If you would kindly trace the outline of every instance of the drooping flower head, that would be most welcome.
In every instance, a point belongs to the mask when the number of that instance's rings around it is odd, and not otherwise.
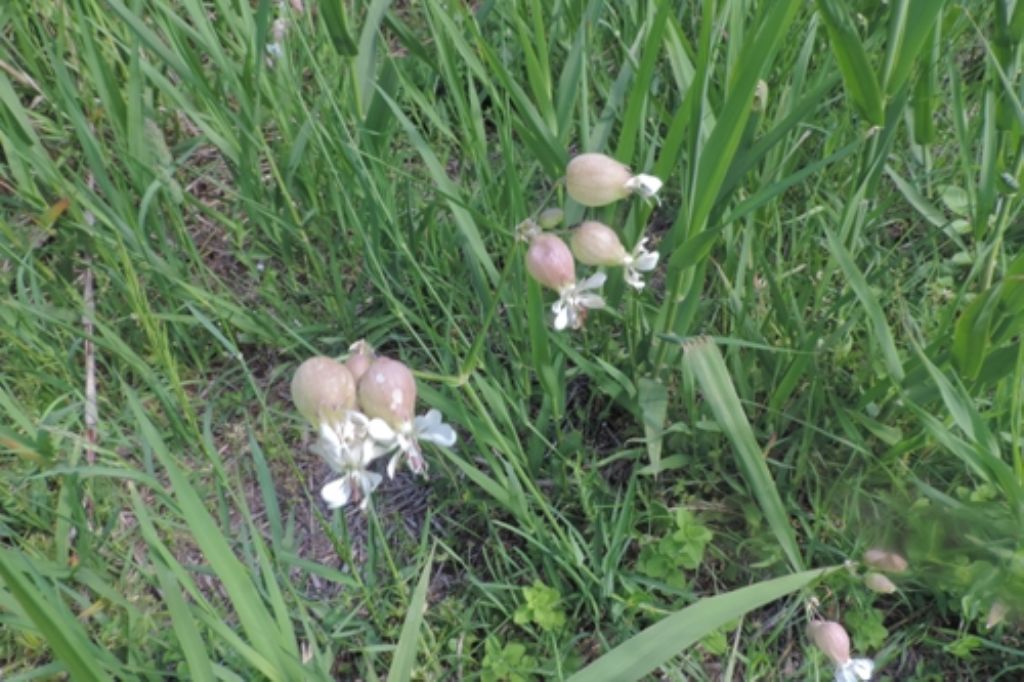
[[[834,621],[814,620],[807,627],[808,636],[823,653],[836,665],[835,682],[854,682],[870,680],[874,669],[874,663],[870,659],[856,658],[851,658],[851,649],[849,636],[842,625]]]
[[[627,166],[603,154],[595,153],[585,153],[575,157],[569,162],[566,172],[567,189],[570,196],[580,204],[590,207],[600,207],[627,197],[634,192],[646,198],[656,195],[662,185],[661,180],[653,176],[641,174],[635,176]]]
[[[592,266],[620,266],[628,255],[617,234],[611,227],[597,221],[585,221],[572,230],[572,235],[570,241],[572,252],[581,263]]]
[[[897,591],[897,586],[893,581],[883,574],[878,572],[869,572],[864,575],[864,584],[872,591],[883,594],[890,594]]]
[[[868,550],[864,553],[863,560],[866,565],[877,570],[892,573],[903,573],[907,571],[909,567],[907,560],[903,556],[898,553],[878,548],[873,548]]]
[[[594,291],[602,286],[606,278],[605,273],[599,272],[579,282],[576,281],[575,264],[571,250],[562,239],[552,234],[542,233],[532,239],[526,257],[527,271],[542,285],[559,293],[559,299],[551,306],[554,316],[553,327],[559,331],[567,328],[578,329],[582,327],[588,309],[604,308],[604,299]]]
[[[531,276],[543,286],[560,292],[566,287],[575,283],[575,265],[572,253],[563,240],[556,235],[544,233],[533,235],[526,256],[526,266]]]
[[[595,221],[586,221],[573,230],[571,241],[572,250],[577,259],[584,264],[595,266],[622,266],[625,281],[632,287],[639,290],[644,288],[645,284],[641,273],[648,272],[655,268],[659,259],[659,254],[646,249],[646,237],[641,240],[631,253],[626,251],[616,232],[605,224]]]
[[[431,410],[424,416],[414,416],[416,397],[416,387],[414,375],[403,363],[384,357],[378,357],[368,368],[358,384],[358,404],[368,416],[372,417],[367,424],[367,432],[376,444],[386,452],[394,452],[387,466],[389,476],[394,477],[399,464],[404,460],[414,473],[425,475],[427,466],[420,447],[420,441],[432,442],[443,447],[451,447],[457,441],[454,429],[443,422],[440,411]]]
[[[332,422],[343,419],[347,412],[355,407],[356,396],[355,383],[349,370],[342,364],[328,357],[318,356],[307,359],[301,364],[293,377],[290,387],[292,400],[300,414],[315,427],[326,421]]]
[[[390,426],[398,428],[413,419],[417,390],[415,380],[412,373],[405,364],[382,355],[370,363],[358,384],[358,403],[368,417],[381,419]]]

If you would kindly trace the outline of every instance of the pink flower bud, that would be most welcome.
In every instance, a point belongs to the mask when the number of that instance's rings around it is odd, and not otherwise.
[[[369,417],[381,419],[398,430],[413,420],[417,392],[415,380],[409,368],[401,362],[385,357],[378,357],[369,366],[358,383],[358,399],[360,407]]]
[[[871,590],[878,593],[886,594],[890,594],[897,591],[897,587],[893,581],[883,574],[876,572],[870,572],[864,575],[864,584]]]
[[[340,363],[328,357],[318,356],[306,360],[297,369],[290,386],[292,400],[301,415],[315,426],[324,421],[338,421],[354,407],[356,394],[354,380],[348,369]]]
[[[526,267],[530,274],[543,286],[559,291],[575,283],[575,265],[571,251],[564,241],[555,235],[542,233],[534,237],[531,242],[526,255]]]
[[[360,340],[350,346],[350,354],[345,364],[351,373],[354,380],[358,382],[376,357],[373,347],[366,340]]]
[[[633,175],[627,166],[605,155],[596,153],[585,153],[575,157],[569,162],[566,173],[567,189],[570,196],[584,206],[593,207],[603,206],[624,198],[631,194],[627,184]]]
[[[586,221],[573,230],[570,242],[573,254],[582,263],[592,266],[621,266],[627,257],[627,253],[616,232],[606,225],[596,221]]]
[[[908,562],[904,557],[896,553],[877,548],[873,548],[866,551],[862,559],[866,565],[876,570],[894,573],[902,573],[908,571]]]
[[[815,620],[808,625],[807,631],[808,635],[817,647],[831,660],[838,665],[842,665],[850,661],[850,639],[845,629],[838,622]]]

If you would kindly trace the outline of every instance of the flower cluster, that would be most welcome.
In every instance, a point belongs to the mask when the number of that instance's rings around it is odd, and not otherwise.
[[[575,268],[576,262],[593,267],[622,267],[624,279],[629,286],[641,291],[645,285],[642,274],[654,270],[660,254],[647,248],[647,238],[642,238],[631,251],[627,251],[614,229],[597,221],[585,221],[572,230],[568,246],[560,237],[543,230],[558,227],[564,215],[560,208],[549,208],[539,214],[538,221],[524,220],[517,228],[518,237],[529,243],[526,258],[527,270],[536,281],[558,293],[559,298],[552,306],[554,328],[558,330],[582,328],[588,310],[603,308],[605,301],[597,292],[606,280],[606,275],[600,271],[577,282]],[[626,166],[602,154],[588,153],[574,157],[567,166],[566,179],[568,194],[580,204],[589,207],[604,206],[635,193],[645,197],[653,197],[662,185],[660,179],[647,175],[634,175]]]
[[[452,447],[457,439],[454,429],[443,421],[440,411],[432,409],[422,416],[414,416],[417,388],[412,372],[401,362],[377,355],[364,340],[351,346],[349,357],[344,363],[322,356],[310,358],[300,365],[291,382],[291,396],[296,408],[318,431],[318,439],[311,449],[322,457],[339,477],[322,486],[321,496],[330,508],[338,508],[350,503],[357,503],[365,510],[372,492],[382,483],[383,477],[369,468],[375,460],[390,455],[386,469],[389,477],[394,477],[398,467],[404,463],[415,473],[425,476],[427,465],[420,446],[420,442],[429,442],[445,447]]]

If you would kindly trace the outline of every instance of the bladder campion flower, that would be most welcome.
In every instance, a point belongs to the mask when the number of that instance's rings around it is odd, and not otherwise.
[[[647,238],[642,239],[631,253],[627,253],[616,232],[605,224],[595,221],[586,221],[573,230],[571,241],[572,252],[581,263],[593,266],[624,266],[624,279],[629,285],[638,290],[643,289],[645,285],[641,273],[651,271],[656,267],[659,257],[659,253],[649,251],[646,247]]]
[[[553,327],[558,331],[568,328],[579,329],[583,324],[586,309],[596,309],[604,307],[604,299],[592,290],[601,288],[606,278],[604,273],[599,272],[579,282],[576,281],[575,265],[571,251],[562,239],[552,234],[539,234],[533,238],[526,256],[526,265],[529,272],[540,284],[559,293],[559,299],[551,306],[554,317]]]
[[[865,564],[874,569],[891,573],[903,573],[907,571],[909,567],[907,560],[904,557],[897,553],[877,548],[873,548],[868,550],[864,553],[863,560]]]
[[[344,419],[331,423],[320,424],[320,440],[312,447],[340,477],[326,484],[321,491],[321,496],[330,508],[339,508],[351,502],[358,503],[361,509],[366,509],[371,493],[381,484],[382,476],[368,468],[372,461],[386,453],[386,449],[377,444],[369,435],[369,421],[365,415],[353,410],[348,413]]]
[[[819,649],[836,665],[835,682],[853,682],[870,680],[874,669],[874,663],[869,659],[852,659],[850,653],[850,640],[848,634],[841,624],[833,621],[814,620],[809,624],[807,629],[808,635]]]
[[[355,405],[356,396],[355,383],[349,370],[342,364],[328,357],[316,356],[303,362],[296,371],[290,386],[292,400],[300,414],[317,428],[323,421],[336,421],[342,419]]]
[[[570,196],[580,204],[590,207],[597,207],[606,205],[636,193],[646,198],[654,196],[662,186],[662,181],[656,177],[644,174],[634,175],[627,166],[605,155],[597,153],[585,153],[575,157],[569,162],[566,172],[567,189]]]
[[[883,574],[878,572],[869,572],[864,575],[864,584],[871,590],[878,593],[886,594],[890,594],[897,591],[897,587],[893,581]]]
[[[527,269],[534,279],[544,286],[559,292],[565,287],[575,283],[575,265],[571,251],[562,239],[552,234],[539,233],[532,237],[526,256],[526,265]]]
[[[393,477],[403,458],[414,473],[425,475],[427,466],[418,443],[425,440],[444,447],[451,447],[456,442],[456,433],[450,425],[444,423],[440,412],[434,409],[428,411],[426,415],[413,417],[417,392],[415,381],[411,371],[401,362],[384,357],[380,357],[372,362],[358,384],[358,399],[360,407],[371,418],[367,424],[367,431],[370,437],[385,453],[394,452],[387,466],[389,477]]]

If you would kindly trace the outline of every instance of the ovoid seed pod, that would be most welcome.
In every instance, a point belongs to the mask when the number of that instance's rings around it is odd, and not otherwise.
[[[863,560],[866,565],[876,570],[894,573],[902,573],[907,571],[909,566],[907,560],[899,554],[878,548],[873,548],[868,550],[864,553]]]
[[[358,402],[363,412],[370,417],[382,419],[395,429],[400,428],[413,420],[417,392],[415,380],[412,373],[407,366],[400,362],[386,357],[378,357],[369,366],[358,382]]]
[[[595,153],[585,153],[575,157],[569,162],[566,173],[567,189],[570,196],[584,206],[593,207],[603,206],[627,197],[631,191],[628,185],[633,175],[628,167],[606,155]]]
[[[592,266],[614,266],[621,265],[626,257],[627,253],[616,232],[605,224],[595,221],[585,221],[573,230],[570,241],[572,252],[581,263]]]
[[[864,575],[864,584],[871,590],[878,593],[886,594],[890,594],[897,591],[897,587],[893,581],[883,574],[876,572],[870,572]]]
[[[531,242],[526,255],[526,267],[530,274],[542,285],[557,291],[575,283],[575,266],[572,254],[569,248],[562,239],[554,235],[542,233],[534,237]]]
[[[822,652],[837,665],[843,665],[850,660],[850,639],[845,629],[839,623],[832,621],[815,620],[808,625],[807,632],[809,637]]]
[[[297,369],[290,386],[292,400],[300,414],[316,427],[323,421],[335,421],[341,419],[346,412],[354,408],[356,396],[355,381],[347,368],[335,360],[321,355],[306,360]]]
[[[354,380],[358,382],[375,358],[375,353],[373,348],[366,340],[360,340],[350,346],[350,354],[345,363],[345,365],[351,373]]]

